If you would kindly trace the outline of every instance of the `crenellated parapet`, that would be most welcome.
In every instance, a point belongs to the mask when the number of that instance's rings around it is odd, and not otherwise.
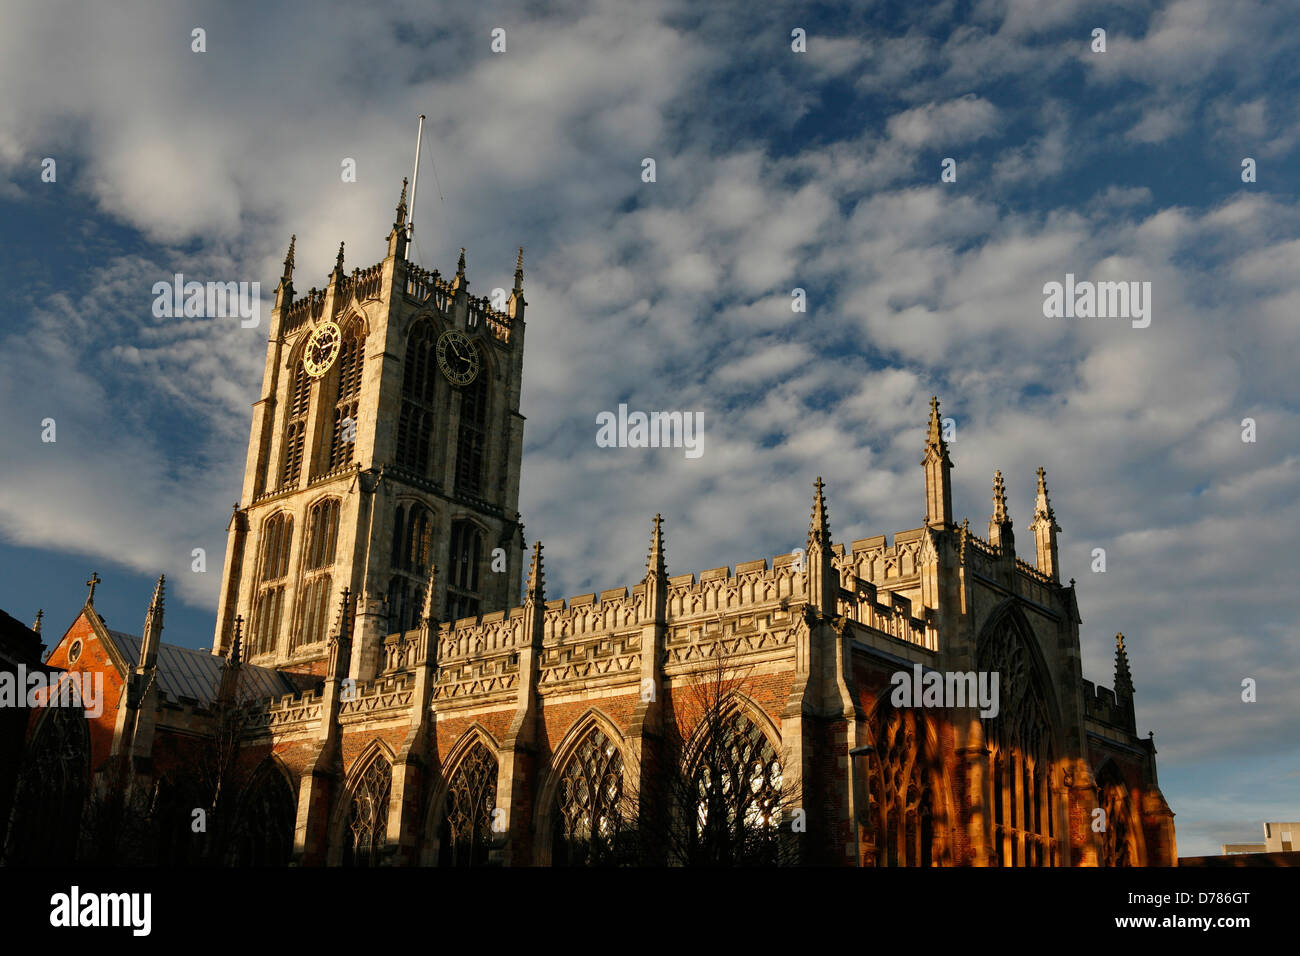
[[[782,602],[796,602],[808,600],[807,574],[798,558],[790,553],[773,557],[770,568],[765,558],[737,564],[734,574],[728,566],[700,572],[698,578],[692,573],[668,577],[667,617],[670,622],[678,622]]]
[[[792,654],[798,630],[803,626],[801,616],[778,603],[765,610],[699,619],[670,626],[665,643],[665,672],[670,676],[688,671],[695,665],[713,660],[741,661],[758,657],[788,657]]]
[[[625,587],[607,589],[597,594],[593,592],[564,600],[548,601],[544,618],[543,641],[544,645],[565,644],[618,630],[637,627],[642,617],[645,589],[644,584],[638,584],[630,590]]]
[[[1136,734],[1136,727],[1131,725],[1128,712],[1114,690],[1082,678],[1081,683],[1086,718],[1126,730],[1131,734]]]
[[[410,710],[413,700],[415,682],[410,675],[398,674],[358,683],[340,698],[339,719],[341,723],[357,722],[388,713],[398,717]]]
[[[918,528],[895,533],[892,545],[884,534],[853,541],[844,562],[857,578],[882,586],[906,585],[914,582],[919,574],[922,547],[925,539],[926,529]]]
[[[604,636],[586,640],[567,642],[544,648],[540,659],[539,688],[545,690],[557,685],[578,680],[588,683],[610,677],[610,684],[634,680],[639,672],[642,637],[638,630],[619,636]]]
[[[846,617],[853,622],[900,641],[938,651],[938,633],[929,617],[915,615],[912,601],[901,593],[886,592],[887,600],[881,600],[876,584],[859,578],[854,583],[854,588],[841,588],[840,601]]]
[[[467,618],[454,622],[444,622],[439,629],[436,642],[437,661],[440,666],[467,658],[517,651],[527,640],[522,628],[523,608],[517,607],[507,612],[500,611],[487,614],[477,618]]]
[[[259,731],[289,732],[295,730],[303,730],[317,725],[321,719],[323,703],[316,691],[310,689],[300,694],[287,694],[257,710],[251,712],[248,724],[249,733],[255,734]]]
[[[435,704],[448,704],[463,698],[490,698],[502,695],[513,697],[518,687],[519,662],[517,653],[496,653],[485,657],[466,659],[450,663],[440,668],[437,682],[433,689],[432,698]]]

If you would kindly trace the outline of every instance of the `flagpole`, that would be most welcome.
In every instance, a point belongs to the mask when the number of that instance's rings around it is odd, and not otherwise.
[[[411,200],[408,221],[408,243],[413,240],[414,230],[414,215],[419,166],[423,123],[425,118],[425,114],[420,114],[417,138],[414,167],[411,185]]]

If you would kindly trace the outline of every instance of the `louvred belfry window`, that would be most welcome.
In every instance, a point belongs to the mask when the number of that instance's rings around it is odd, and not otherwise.
[[[422,477],[428,473],[430,444],[434,418],[435,389],[437,385],[434,329],[430,322],[420,321],[412,328],[407,343],[402,390],[402,402],[398,420],[396,450],[396,464]]]
[[[338,395],[334,410],[328,468],[331,470],[351,462],[354,458],[356,427],[364,357],[364,338],[359,325],[355,325],[345,337],[338,357]]]
[[[488,405],[487,376],[481,373],[471,384],[462,389],[460,407],[455,480],[456,491],[461,494],[480,496],[483,490],[484,457],[486,444]]]
[[[301,360],[296,367],[290,394],[283,446],[283,459],[280,487],[290,487],[297,483],[301,474],[311,389],[311,381]]]

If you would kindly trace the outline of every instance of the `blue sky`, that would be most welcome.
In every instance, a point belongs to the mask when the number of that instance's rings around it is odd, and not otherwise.
[[[323,286],[341,240],[348,270],[380,261],[402,177],[409,174],[416,114],[427,113],[414,257],[447,273],[464,245],[472,293],[509,285],[517,246],[526,247],[525,449],[521,504],[527,537],[545,540],[552,595],[612,587],[640,577],[652,514],[663,512],[671,574],[787,552],[805,536],[812,478],[823,475],[837,541],[917,527],[924,511],[919,455],[929,395],[957,421],[955,511],[985,531],[993,469],[1003,470],[1022,552],[1029,547],[1035,467],[1044,465],[1060,525],[1063,577],[1079,579],[1085,676],[1110,685],[1114,632],[1128,635],[1141,731],[1155,730],[1162,786],[1177,814],[1180,853],[1208,852],[1300,811],[1300,671],[1293,535],[1300,524],[1300,430],[1294,364],[1300,349],[1300,215],[1295,178],[1300,140],[1300,59],[1286,4],[1014,2],[775,5],[632,3],[308,5],[91,5],[5,2],[0,51],[0,224],[1,350],[0,607],[61,633],[82,602],[91,568],[104,578],[95,602],[112,626],[138,632],[156,574],[170,579],[166,640],[208,646],[230,507],[240,491],[251,405],[260,387],[266,333],[229,319],[154,319],[151,285],[169,276],[276,283],[289,234],[297,233],[297,287]],[[595,447],[595,414],[618,406],[704,412],[705,455]],[[1146,330],[1122,320],[1044,319],[1042,285],[1065,277],[1152,282],[1154,314]],[[1239,701],[1244,676],[1259,681],[1258,703]],[[807,290],[808,313],[790,312],[792,288]],[[957,159],[957,182],[939,182],[943,158]],[[1258,182],[1241,182],[1242,158],[1257,160]],[[207,573],[190,571],[194,547],[207,549]],[[1242,418],[1257,420],[1258,441],[1241,442]],[[1089,570],[1095,547],[1107,549],[1107,573]],[[57,420],[57,442],[40,442],[43,418]],[[41,182],[42,158],[57,160],[57,182]],[[641,182],[642,158],[656,159],[657,182]],[[342,159],[357,160],[357,182],[341,182]],[[191,52],[193,28],[206,29],[207,53]],[[494,27],[506,29],[506,53],[490,52]],[[792,29],[807,31],[807,53],[791,51]],[[1090,50],[1095,27],[1107,30],[1106,53]]]

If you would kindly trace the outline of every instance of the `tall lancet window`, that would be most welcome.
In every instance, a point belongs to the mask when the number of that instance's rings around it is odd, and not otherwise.
[[[332,470],[350,463],[354,458],[355,436],[364,357],[364,336],[359,323],[354,323],[350,331],[345,335],[338,359],[338,391],[334,409],[328,469]]]
[[[994,863],[1000,866],[1055,866],[1060,864],[1059,836],[1060,830],[1053,783],[1054,757],[1050,716],[1038,669],[1027,648],[1028,639],[1012,621],[1006,621],[983,640],[978,655],[981,672],[998,673],[1000,706],[997,716],[984,720],[985,738],[990,751],[989,766],[993,787]]]
[[[294,486],[298,481],[302,468],[311,386],[311,380],[300,360],[295,367],[290,393],[283,445],[283,460],[280,487]]]
[[[876,705],[869,727],[873,751],[868,764],[868,817],[873,851],[873,862],[875,866],[922,867],[936,865],[942,854],[935,825],[936,805],[943,772],[936,732],[921,711],[909,708],[896,708],[887,700]]]
[[[313,505],[308,515],[308,535],[304,557],[298,616],[299,626],[291,649],[324,641],[328,635],[332,580],[332,568],[335,561],[339,522],[340,498],[325,498]]]
[[[493,841],[492,820],[496,805],[496,791],[498,779],[498,764],[496,759],[481,741],[476,741],[451,778],[448,788],[442,823],[439,830],[439,866],[482,866],[487,864],[489,851]]]
[[[388,596],[389,632],[394,633],[412,630],[417,626],[422,609],[423,589],[427,579],[433,524],[433,516],[429,509],[417,502],[399,505],[396,510],[391,559],[392,576],[390,580]]]
[[[467,520],[454,521],[451,527],[449,563],[449,581],[447,599],[448,619],[453,621],[460,618],[479,615],[481,606],[481,594],[479,588],[481,562],[483,555],[483,535],[478,526]]]
[[[287,582],[293,531],[293,518],[285,512],[278,512],[264,522],[261,540],[258,588],[254,603],[252,627],[249,639],[250,656],[274,652],[277,648],[282,617],[285,591]]]
[[[434,406],[436,383],[435,332],[429,321],[420,321],[411,329],[407,344],[402,392],[402,406],[399,414],[396,455],[396,463],[422,477],[426,475],[429,467],[429,450],[434,417]]]
[[[484,456],[487,430],[488,398],[486,375],[481,372],[474,382],[462,389],[460,408],[455,481],[455,486],[458,493],[478,496],[482,494],[483,484]]]
[[[392,776],[391,766],[381,754],[375,754],[355,782],[347,815],[343,837],[343,866],[375,866],[379,864],[387,841],[387,827]]]

